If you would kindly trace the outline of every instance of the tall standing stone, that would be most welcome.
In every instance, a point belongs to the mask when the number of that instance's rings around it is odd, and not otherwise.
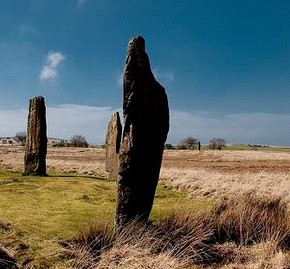
[[[169,113],[168,102],[165,90],[155,79],[150,66],[149,58],[145,51],[145,40],[140,36],[136,36],[129,42],[128,47],[124,73],[124,87],[123,106],[124,124],[120,156],[119,178],[117,184],[116,226],[117,229],[134,219],[144,221],[148,220],[152,207],[159,176],[164,146],[169,128]]]
[[[46,164],[47,142],[47,136],[46,115],[46,111],[45,102],[43,97],[39,96],[32,99],[30,99],[29,111],[28,120],[27,131],[26,148],[24,160],[24,174],[26,175],[33,174],[42,176],[46,174]]]
[[[122,131],[122,127],[119,114],[120,113],[116,112],[112,116],[109,122],[107,129],[105,145],[106,153],[105,169],[109,174],[109,179],[116,180],[117,180],[118,176],[119,168],[119,154],[120,146]]]

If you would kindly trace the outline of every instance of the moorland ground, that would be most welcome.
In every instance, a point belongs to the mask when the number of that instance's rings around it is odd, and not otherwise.
[[[236,229],[233,238],[228,231],[229,241],[215,244],[216,251],[222,253],[223,263],[187,268],[289,268],[290,260],[288,251],[282,250],[279,245],[290,233],[290,228],[277,222],[288,223],[288,215],[283,210],[289,211],[290,199],[290,150],[270,149],[260,149],[256,150],[223,150],[219,151],[205,150],[169,150],[165,151],[160,178],[160,186],[156,195],[152,218],[157,221],[172,213],[185,211],[194,213],[196,209],[206,211],[222,200],[235,201],[235,209],[228,214],[220,213],[214,216],[215,220],[221,216],[220,227],[226,223],[235,223],[231,218],[237,213],[239,232],[243,236],[236,240]],[[60,242],[64,242],[78,234],[85,238],[83,234],[95,225],[106,224],[113,226],[115,195],[115,182],[106,180],[107,174],[104,169],[105,151],[100,148],[48,148],[47,161],[49,177],[45,178],[33,177],[22,177],[24,152],[24,148],[16,146],[1,146],[0,151],[0,204],[1,208],[0,217],[0,232],[0,245],[15,253],[19,262],[38,268],[70,268],[71,264],[65,252],[61,252]],[[136,260],[132,259],[132,255],[145,264],[146,257],[152,255],[150,249],[133,244],[133,250],[124,249],[120,246],[110,249],[115,254],[105,254],[107,260],[114,264],[117,258],[118,263],[115,267],[107,264],[97,267],[94,259],[83,250],[76,256],[86,263],[88,268],[136,268]],[[264,224],[259,221],[252,233],[260,233],[262,225],[274,225],[279,231],[271,229],[273,240],[268,238],[258,239],[253,248],[253,241],[248,247],[248,240],[250,232],[243,223],[247,221],[241,211],[251,210],[252,218],[250,222],[265,218]],[[186,268],[177,260],[171,260],[168,253],[151,258],[151,268]],[[201,229],[207,238],[211,232],[204,230],[201,218],[199,214],[194,221],[196,230]],[[247,197],[251,206],[258,204],[258,212],[254,212],[240,197]],[[120,257],[131,257],[121,267]],[[276,216],[268,212],[269,206],[274,209]],[[211,223],[213,217],[206,216],[205,222]],[[6,229],[6,223],[10,223],[12,228]],[[87,268],[81,262],[79,268]],[[281,208],[283,215],[276,214]],[[266,201],[267,206],[261,203],[258,201]],[[273,217],[271,224],[267,221]],[[242,201],[239,205],[237,201]]]
[[[193,196],[201,198],[213,198],[230,195],[240,193],[255,193],[258,195],[268,195],[281,196],[285,199],[290,202],[290,149],[267,149],[256,150],[204,150],[200,151],[194,150],[165,150],[160,177],[160,183],[167,187],[171,187],[178,190],[184,190]],[[100,148],[48,148],[47,160],[48,174],[76,174],[82,176],[89,176],[99,178],[106,178],[105,165],[105,150]],[[0,163],[9,171],[22,171],[23,165],[24,147],[0,147]]]

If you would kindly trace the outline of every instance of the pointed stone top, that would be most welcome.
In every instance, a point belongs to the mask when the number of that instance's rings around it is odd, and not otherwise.
[[[128,44],[128,51],[134,51],[141,52],[145,51],[145,40],[142,36],[138,35],[140,36],[136,36],[131,39]]]
[[[31,98],[31,100],[44,100],[44,97],[40,96],[35,97]]]

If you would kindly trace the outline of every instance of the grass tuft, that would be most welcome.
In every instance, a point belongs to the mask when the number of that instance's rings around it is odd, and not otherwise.
[[[246,194],[234,199],[224,200],[217,205],[213,210],[213,214],[217,225],[215,234],[218,242],[222,243],[227,241],[231,241],[243,246],[261,242],[271,241],[275,241],[279,247],[288,248],[290,247],[290,221],[289,214],[286,203],[281,200],[281,198],[257,197],[250,194],[246,195]]]
[[[262,199],[248,195],[246,200],[243,196],[232,200],[225,200],[216,205],[211,211],[197,211],[192,214],[173,214],[155,223],[142,223],[135,221],[130,223],[118,233],[115,238],[112,234],[112,229],[102,227],[96,230],[89,231],[87,235],[79,235],[78,244],[74,252],[79,251],[79,258],[71,256],[77,268],[105,268],[109,269],[118,268],[230,268],[266,268],[287,269],[290,261],[289,245],[290,229],[289,214],[285,203],[278,198],[268,199]]]

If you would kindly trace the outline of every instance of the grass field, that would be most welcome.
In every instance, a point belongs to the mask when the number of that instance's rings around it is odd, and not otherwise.
[[[237,196],[238,194],[251,193],[261,196],[278,196],[290,202],[290,150],[285,150],[279,151],[276,149],[271,152],[268,148],[265,150],[243,150],[201,151],[167,151],[165,155],[161,175],[161,182],[166,186],[185,191],[194,197],[215,199],[219,199],[222,197]]]
[[[289,268],[290,261],[288,249],[290,245],[289,211],[290,167],[290,151],[267,150],[200,151],[169,150],[165,152],[161,173],[161,183],[157,191],[151,217],[157,226],[138,241],[136,235],[143,232],[133,230],[122,238],[125,242],[115,242],[113,247],[103,253],[102,261],[94,259],[83,243],[73,254],[66,248],[64,243],[73,238],[89,238],[92,231],[96,231],[95,237],[107,237],[106,231],[113,228],[115,204],[115,182],[106,180],[107,175],[104,169],[104,150],[95,148],[84,149],[62,148],[49,148],[47,158],[49,177],[35,177],[21,176],[24,152],[22,147],[0,147],[0,246],[12,254],[20,265],[27,268],[142,268],[222,268]],[[161,239],[156,234],[166,234],[166,243]],[[209,257],[217,257],[210,262],[205,262]],[[172,243],[171,249],[168,248],[168,242]],[[186,242],[180,240],[186,238]]]
[[[115,182],[104,180],[105,174],[104,170],[98,174],[98,170],[89,173],[84,172],[82,177],[75,173],[82,173],[84,168],[72,167],[76,163],[81,166],[88,161],[94,162],[94,157],[78,156],[70,159],[71,149],[68,155],[62,154],[63,162],[52,168],[54,173],[47,177],[36,177],[22,176],[21,169],[21,162],[16,162],[23,158],[11,153],[16,161],[12,166],[12,160],[7,157],[9,149],[4,148],[7,162],[0,166],[0,221],[11,224],[8,231],[2,230],[0,244],[3,245],[13,253],[20,264],[29,263],[37,268],[67,267],[63,257],[63,250],[60,243],[83,231],[87,230],[96,225],[106,225],[113,228],[116,195]],[[173,211],[172,205],[176,205],[176,210],[192,211],[196,208],[207,208],[209,203],[193,200],[186,193],[167,190],[160,186],[157,190],[154,207],[152,211],[152,219],[157,221]],[[11,150],[23,155],[22,148]],[[18,248],[23,244],[29,247],[24,250]],[[86,151],[75,149],[75,153],[86,153]],[[94,167],[94,164],[87,164],[87,167]],[[67,171],[61,168],[68,167]],[[56,163],[53,159],[50,163]],[[52,154],[53,158],[57,158]]]

